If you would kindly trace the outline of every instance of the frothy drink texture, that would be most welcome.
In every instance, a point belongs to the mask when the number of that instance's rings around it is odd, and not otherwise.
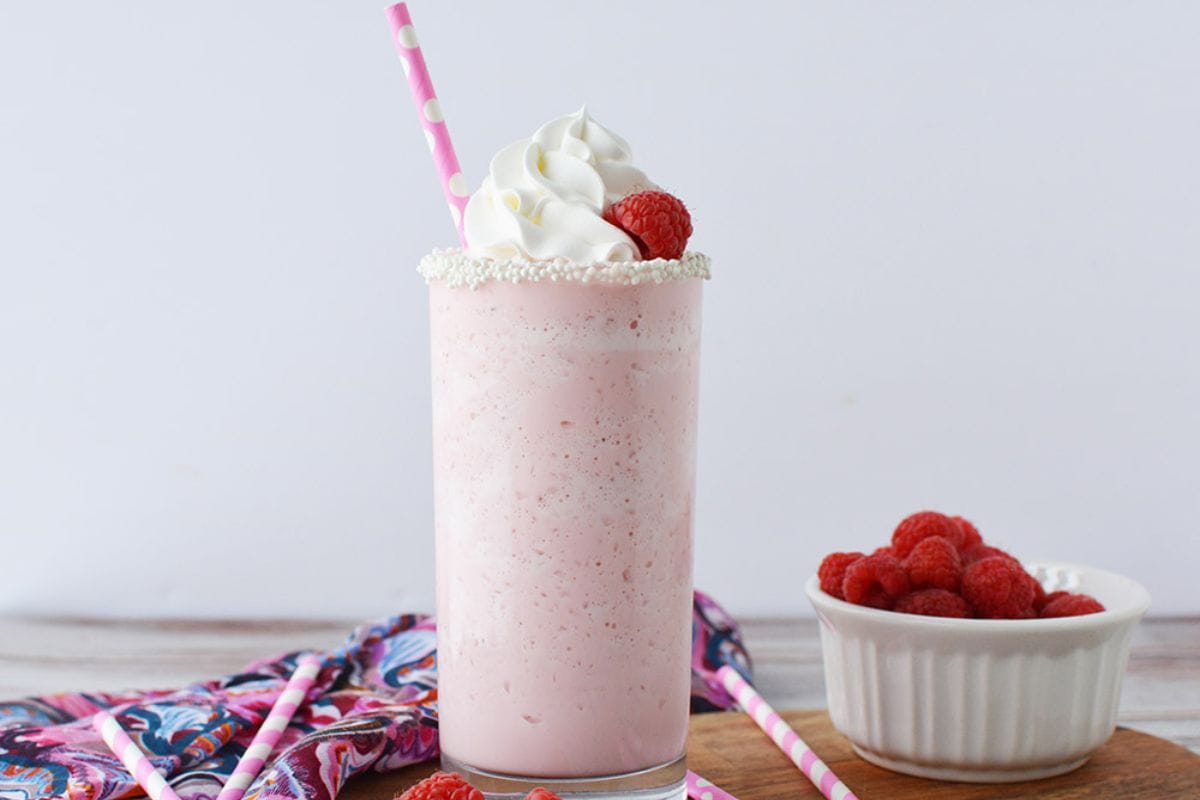
[[[486,770],[531,776],[568,777],[622,774],[673,761],[684,754],[689,704],[692,567],[692,522],[702,279],[688,278],[626,285],[567,281],[487,282],[474,289],[431,281],[434,461],[438,576],[439,700],[442,750],[453,759]]]
[[[692,225],[683,202],[658,189],[633,162],[626,142],[581,111],[543,124],[531,137],[500,149],[462,216],[468,249],[434,251],[419,266],[430,285],[438,612],[439,733],[444,765],[468,773],[483,790],[518,798],[539,783],[558,786],[564,796],[638,796],[646,800],[682,798],[691,673],[692,533],[701,295],[709,259],[684,250]],[[565,786],[555,781],[594,778]]]

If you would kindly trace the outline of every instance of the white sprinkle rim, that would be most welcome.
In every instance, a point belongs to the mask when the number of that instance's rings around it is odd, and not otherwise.
[[[698,252],[687,252],[677,260],[657,259],[642,261],[579,263],[563,259],[544,261],[532,261],[521,259],[495,259],[474,257],[457,248],[435,250],[421,259],[417,270],[428,283],[443,282],[450,287],[468,286],[473,289],[490,281],[517,283],[546,281],[628,286],[693,278],[710,279],[710,257]]]

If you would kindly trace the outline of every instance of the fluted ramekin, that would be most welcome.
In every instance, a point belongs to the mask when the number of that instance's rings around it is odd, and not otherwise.
[[[1065,773],[1083,764],[1113,733],[1132,631],[1151,603],[1147,590],[1135,581],[1107,571],[1065,564],[1026,564],[1049,592],[1062,589],[1092,594],[1107,610],[1085,616],[1027,620],[946,619],[888,612],[850,604],[822,592],[814,575],[805,586],[819,617],[829,711],[834,727],[847,736],[860,756],[882,767],[922,777],[969,782],[1004,782],[1029,780]]]

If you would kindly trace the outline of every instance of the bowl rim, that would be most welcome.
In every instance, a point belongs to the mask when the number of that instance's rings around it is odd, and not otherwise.
[[[1100,628],[1139,618],[1149,609],[1152,600],[1148,591],[1140,582],[1121,574],[1098,568],[1067,562],[1036,561],[1021,563],[1025,567],[1040,567],[1100,575],[1126,582],[1129,586],[1129,600],[1119,608],[1080,616],[1030,619],[991,619],[935,617],[884,610],[853,604],[829,595],[819,588],[819,575],[812,574],[805,583],[805,591],[818,613],[827,610],[850,616],[903,628],[922,629],[950,629],[964,631],[1010,632],[1014,634],[1049,633]]]

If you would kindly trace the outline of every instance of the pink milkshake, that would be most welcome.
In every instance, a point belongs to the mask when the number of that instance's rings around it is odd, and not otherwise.
[[[709,260],[701,255],[638,260],[643,245],[600,216],[614,201],[654,186],[628,162],[628,146],[581,113],[545,125],[534,137],[500,152],[487,179],[468,205],[466,226],[472,252],[438,251],[423,259],[420,269],[430,283],[437,560],[440,735],[444,762],[492,795],[521,794],[536,783],[579,797],[681,798],[690,685],[693,507],[701,297]]]

